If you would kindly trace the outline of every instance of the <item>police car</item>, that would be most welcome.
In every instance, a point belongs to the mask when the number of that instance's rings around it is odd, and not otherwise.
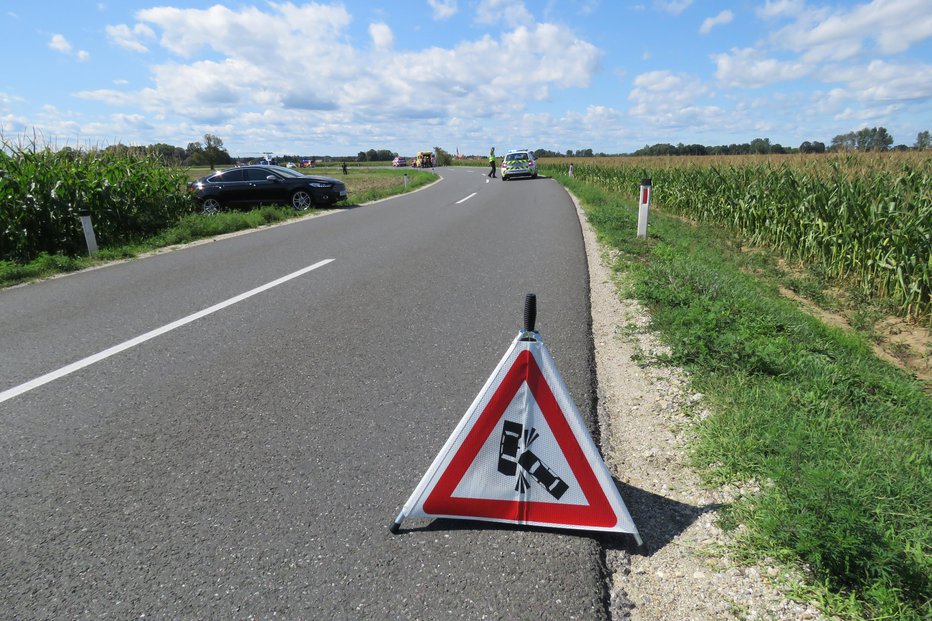
[[[509,150],[503,159],[501,169],[501,177],[503,181],[518,177],[526,177],[537,178],[538,174],[538,167],[532,151],[527,149]]]

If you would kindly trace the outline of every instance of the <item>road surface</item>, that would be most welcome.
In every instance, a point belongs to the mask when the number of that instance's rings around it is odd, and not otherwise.
[[[586,258],[579,224],[570,198],[553,180],[489,181],[481,169],[445,168],[442,181],[421,191],[370,205],[0,292],[0,618],[75,617],[405,619],[601,619],[607,613],[601,546],[593,536],[453,520],[406,520],[401,534],[392,537],[387,528],[520,328],[525,293],[538,294],[538,326],[580,410],[588,417],[593,395]]]

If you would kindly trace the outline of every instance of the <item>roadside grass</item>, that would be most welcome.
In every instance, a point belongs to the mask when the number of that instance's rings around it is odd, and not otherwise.
[[[80,270],[117,260],[128,259],[163,248],[237,231],[255,228],[304,216],[325,210],[312,210],[297,212],[287,207],[263,206],[249,211],[231,211],[210,215],[195,213],[185,215],[174,224],[154,235],[136,242],[112,246],[101,244],[98,254],[93,257],[43,253],[30,262],[22,264],[10,261],[0,261],[0,288]],[[403,171],[367,169],[363,171],[352,171],[345,177],[350,205],[356,205],[403,193]],[[408,191],[434,181],[437,176],[427,171],[419,171],[409,175]]]
[[[636,239],[636,206],[610,193],[558,174],[557,179],[577,195],[602,241],[621,251],[615,266],[633,283],[627,293],[643,302],[651,311],[653,327],[669,345],[672,353],[654,362],[676,364],[689,370],[695,391],[703,393],[712,414],[697,423],[690,458],[709,484],[754,482],[762,491],[742,498],[722,511],[724,525],[734,532],[748,559],[771,557],[805,569],[810,583],[796,586],[800,595],[820,602],[827,612],[848,619],[932,619],[932,399],[917,380],[875,356],[866,338],[856,333],[827,326],[781,295],[775,283],[755,276],[770,260],[766,254],[743,252],[741,240],[712,226],[693,223],[652,209],[649,240]]]

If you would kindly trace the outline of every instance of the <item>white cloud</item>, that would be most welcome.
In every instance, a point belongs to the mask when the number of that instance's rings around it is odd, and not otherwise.
[[[488,120],[524,114],[533,102],[547,99],[555,89],[586,88],[599,67],[600,51],[565,26],[531,21],[529,25],[516,27],[496,37],[487,34],[448,48],[429,48],[398,52],[392,49],[394,36],[388,24],[372,23],[367,29],[372,46],[354,46],[349,33],[350,15],[340,6],[270,4],[268,8],[245,7],[235,10],[218,5],[205,10],[157,8],[137,12],[136,19],[156,29],[159,45],[191,61],[158,64],[151,68],[152,84],[134,93],[114,90],[83,91],[75,95],[124,107],[134,102],[163,126],[178,116],[196,124],[218,126],[228,124],[242,137],[252,124],[269,134],[284,123],[298,123],[309,136],[321,131],[330,140],[372,141],[380,133],[391,133],[395,140],[412,141],[411,132],[425,130],[423,140],[433,140],[426,128],[439,123],[456,125],[457,119],[480,118],[468,131],[483,132]],[[490,0],[483,5],[493,9],[497,2]],[[312,82],[294,76],[315,76]],[[260,131],[255,139],[270,140]],[[416,125],[398,121],[417,120]]]
[[[777,17],[797,15],[803,11],[805,7],[805,0],[767,0],[764,6],[758,9],[757,13],[762,17],[766,19],[777,18]]]
[[[433,12],[433,18],[436,20],[442,20],[450,18],[457,13],[458,9],[457,4],[457,0],[427,0]]]
[[[89,60],[90,55],[86,50],[81,50],[74,52],[71,44],[62,34],[54,34],[49,41],[48,46],[51,49],[66,55],[74,55],[77,59],[79,61],[83,62]]]
[[[53,50],[66,54],[71,54],[72,46],[64,36],[60,34],[54,34],[48,43],[48,47]]]
[[[815,69],[812,65],[799,61],[782,61],[771,58],[765,57],[760,50],[752,48],[737,49],[733,48],[729,53],[713,54],[712,58],[717,67],[716,76],[723,84],[730,87],[755,88],[778,82],[799,79],[812,73]]]
[[[369,25],[369,33],[374,45],[377,49],[386,50],[392,48],[394,41],[394,37],[391,29],[387,24],[381,23],[374,23]]]
[[[829,59],[840,60],[854,57],[865,49],[868,42],[873,42],[877,52],[884,54],[892,54],[904,52],[914,45],[932,37],[932,7],[927,0],[874,0],[849,9],[830,12],[820,9],[803,11],[798,14],[794,23],[774,33],[772,39],[774,43],[804,55],[807,59],[818,62]]]
[[[714,17],[710,17],[705,19],[699,29],[699,33],[706,36],[714,27],[732,22],[734,18],[734,14],[729,10],[724,10]]]
[[[667,71],[653,71],[636,76],[634,86],[627,98],[634,103],[629,111],[630,115],[659,128],[690,128],[690,131],[701,131],[706,127],[725,123],[728,119],[728,113],[719,106],[698,104],[697,100],[714,95],[703,80],[695,76]]]
[[[343,6],[310,3],[299,6],[288,4],[271,4],[272,12],[267,13],[253,6],[245,7],[240,13],[220,5],[215,5],[205,10],[159,7],[140,11],[135,15],[140,21],[150,23],[164,30],[160,42],[165,48],[183,57],[190,57],[206,46],[216,52],[232,56],[262,55],[289,58],[297,54],[324,53],[333,46],[335,34],[344,30],[352,18]]]
[[[661,11],[674,15],[678,15],[682,13],[692,4],[693,0],[654,0],[654,6]]]
[[[898,64],[875,60],[864,66],[841,66],[825,68],[821,77],[825,82],[839,82],[845,84],[845,89],[836,91],[836,97],[842,93],[849,101],[854,100],[873,103],[898,102],[913,100],[932,100],[932,65],[915,63],[905,64]]]
[[[530,25],[535,22],[534,17],[525,5],[523,0],[479,0],[476,15],[476,21],[481,24],[504,24],[511,28],[523,25]]]
[[[145,44],[143,44],[139,39],[154,39],[155,35],[154,31],[146,25],[141,23],[136,25],[131,29],[127,24],[111,25],[106,25],[105,31],[110,41],[122,48],[132,51],[144,53],[149,51]]]

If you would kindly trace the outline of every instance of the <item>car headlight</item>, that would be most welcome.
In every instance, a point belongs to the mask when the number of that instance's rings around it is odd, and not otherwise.
[[[311,187],[318,188],[330,188],[331,186],[330,184],[321,182],[312,182],[309,184]]]

